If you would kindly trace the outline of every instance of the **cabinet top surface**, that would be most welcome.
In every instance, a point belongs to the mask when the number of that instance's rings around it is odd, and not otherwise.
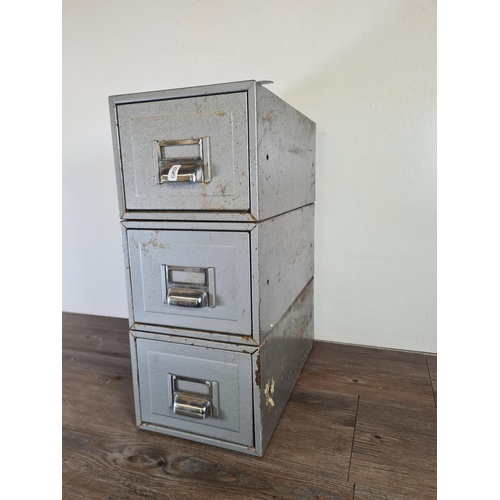
[[[211,94],[216,94],[236,92],[246,91],[252,86],[259,83],[255,80],[245,80],[243,81],[224,83],[187,87],[175,89],[161,90],[145,92],[115,95],[109,97],[110,102],[114,104],[121,104],[137,102],[164,99],[197,96]]]

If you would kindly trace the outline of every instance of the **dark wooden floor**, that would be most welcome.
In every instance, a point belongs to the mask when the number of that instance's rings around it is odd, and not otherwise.
[[[135,426],[132,385],[126,320],[113,318],[63,313],[63,498],[116,500],[139,499],[340,499],[369,500],[436,499],[436,356],[316,342],[299,380],[263,458],[258,458],[183,440],[138,430]]]

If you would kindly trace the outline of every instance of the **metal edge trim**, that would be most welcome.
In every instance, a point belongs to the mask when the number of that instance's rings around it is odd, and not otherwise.
[[[175,430],[170,428],[166,428],[143,422],[139,426],[140,429],[159,433],[200,443],[215,446],[256,456],[261,456],[254,447],[238,444],[198,435],[196,435],[181,431]]]

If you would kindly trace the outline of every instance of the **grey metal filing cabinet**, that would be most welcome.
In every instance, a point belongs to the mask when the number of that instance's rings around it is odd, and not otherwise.
[[[127,285],[136,418],[140,428],[262,456],[313,344],[313,239],[315,188],[315,124],[256,81],[249,81],[109,97]]]

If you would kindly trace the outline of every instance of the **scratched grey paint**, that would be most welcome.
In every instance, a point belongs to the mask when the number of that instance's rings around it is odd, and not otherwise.
[[[256,218],[263,220],[276,215],[315,202],[315,180],[316,124],[308,118],[261,85],[257,84],[257,147],[259,212]]]
[[[257,83],[257,126],[258,198],[259,211],[257,215],[258,220],[263,220],[276,215],[315,202],[315,146],[316,124],[261,85]]]
[[[119,216],[122,217],[125,212],[125,205],[123,181],[123,173],[121,161],[121,150],[119,138],[119,134],[117,114],[117,108],[111,97],[108,99],[111,127],[111,134],[114,157],[115,172],[116,186],[117,184],[118,202]]]
[[[193,339],[223,342],[237,342],[240,344],[229,344],[232,345],[237,345],[248,350],[251,350],[252,346],[256,346],[257,342],[252,337],[246,336],[235,336],[235,334],[226,334],[214,332],[210,330],[192,330],[185,328],[175,328],[169,327],[135,322],[131,327],[132,331],[152,333],[156,335],[172,336],[174,338],[181,339],[185,339],[191,343]]]
[[[237,343],[230,343],[230,340],[219,341],[215,339],[196,338],[192,337],[182,336],[178,334],[172,334],[173,329],[166,329],[162,333],[158,333],[151,325],[148,325],[148,331],[132,328],[130,334],[136,336],[146,339],[166,342],[170,342],[178,344],[193,345],[201,347],[240,352],[248,354],[253,354],[258,348],[254,345],[247,345],[240,342],[239,338]],[[234,342],[234,338],[230,339]]]
[[[122,250],[124,266],[126,287],[127,302],[129,317],[129,326],[132,327],[134,320],[134,314],[132,294],[132,289],[130,271],[130,267],[129,250],[126,232],[125,228],[122,224],[121,228],[121,232]]]
[[[142,429],[184,438],[246,453],[262,456],[311,347],[313,334],[313,238],[315,186],[315,124],[258,83],[250,81],[109,97],[110,110],[129,302],[131,350],[137,425]],[[177,140],[210,136],[213,182],[203,185],[157,185],[157,162],[151,147],[152,140]],[[166,406],[166,374],[171,366],[187,377],[225,380],[224,420],[201,421],[175,415]],[[163,302],[161,264],[194,267],[216,267],[217,311],[207,308],[176,311]]]
[[[252,242],[256,231],[258,235],[258,244],[252,244],[252,250],[258,252],[258,267],[254,280],[254,287],[258,288],[258,299],[253,302],[259,305],[259,342],[262,342],[290,305],[312,277],[314,272],[314,205],[309,205],[260,223],[252,232]]]
[[[138,219],[159,218],[165,220],[263,220],[313,202],[315,198],[315,143],[316,127],[314,123],[256,81],[245,81],[226,84],[110,97],[110,113],[112,125],[120,209],[122,218]],[[169,137],[162,140],[209,136],[215,160],[213,181],[208,184],[185,183],[156,185],[157,167],[151,149],[150,140],[161,140],[166,133]],[[120,134],[116,133],[118,119]]]
[[[248,354],[194,346],[155,341],[138,338],[136,341],[138,362],[141,412],[143,421],[149,423],[235,443],[254,446],[253,426],[251,365],[251,358]],[[196,420],[191,417],[176,415],[168,404],[167,377],[169,373],[177,376],[219,382],[219,418],[208,417],[202,420]]]
[[[123,219],[132,220],[155,220],[184,221],[205,221],[228,222],[255,222],[256,219],[250,213],[244,212],[214,211],[215,212],[203,211],[199,212],[179,211],[170,211],[166,212],[162,211],[147,212],[129,211],[123,214]]]
[[[254,404],[260,407],[261,419],[258,423],[262,426],[262,432],[256,434],[258,440],[257,449],[264,451],[279,420],[312,346],[314,333],[313,302],[313,280],[311,280],[280,320],[260,347],[260,379],[259,398]],[[300,414],[296,417],[300,421]]]
[[[141,425],[142,421],[140,402],[139,376],[138,371],[137,349],[136,347],[136,335],[133,334],[133,332],[129,332],[129,341],[131,357],[132,379],[133,388],[134,394],[135,416],[136,424],[137,426]]]
[[[230,231],[250,231],[256,226],[256,222],[228,222],[212,221],[208,222],[196,221],[159,221],[155,220],[145,221],[141,221],[123,220],[122,225],[128,229],[156,229],[160,230],[165,229],[188,230]]]
[[[201,435],[195,435],[188,432],[178,431],[180,430],[144,423],[139,426],[139,429],[166,435],[188,440],[217,447],[255,456],[259,456],[259,455],[254,446],[241,445],[208,437]]]
[[[259,212],[258,179],[257,143],[257,112],[256,91],[257,83],[254,81],[247,91],[248,113],[248,124],[249,156],[250,178],[250,211],[251,215],[254,220],[259,220],[258,216]]]
[[[132,103],[153,101],[169,99],[175,99],[202,96],[216,94],[222,94],[240,92],[246,92],[250,87],[256,83],[255,80],[241,81],[217,84],[181,88],[177,89],[163,90],[129,94],[115,95],[109,97],[109,102],[113,105]]]
[[[132,210],[249,210],[248,127],[246,93],[240,93],[188,98],[184,99],[122,104],[117,107],[126,208]],[[175,141],[208,137],[210,142],[211,183],[175,182],[158,183],[158,161],[153,148],[153,141]]]
[[[249,233],[240,232],[128,230],[127,232],[129,249],[134,317],[136,322],[244,335],[251,335],[250,265],[249,250]],[[162,290],[164,277],[161,265],[188,267],[215,268],[216,304],[214,308],[205,307],[195,308],[173,306],[165,303]]]

